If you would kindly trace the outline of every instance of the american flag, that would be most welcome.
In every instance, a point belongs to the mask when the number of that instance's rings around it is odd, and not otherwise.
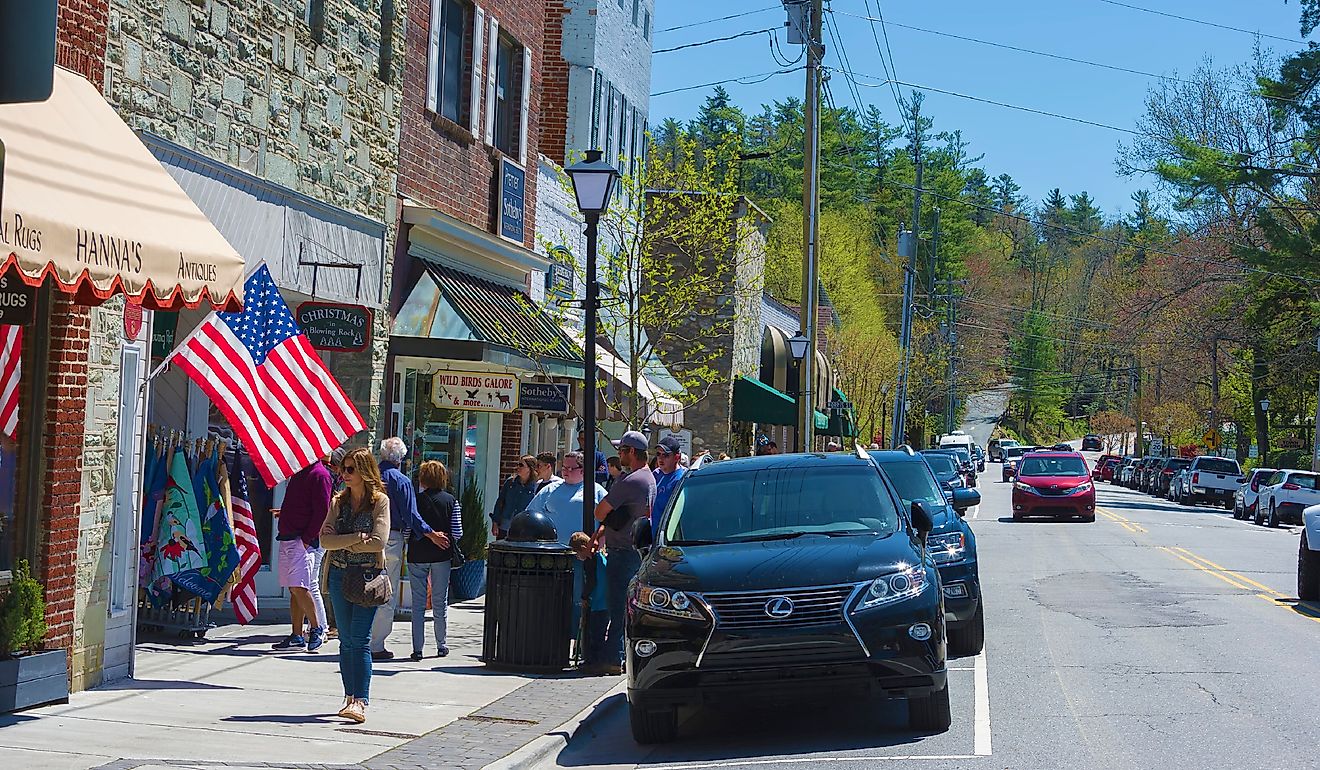
[[[264,263],[246,279],[242,313],[214,312],[167,358],[181,368],[209,397],[226,418],[251,455],[258,472],[271,487],[324,456],[366,427],[363,419],[299,329]]]
[[[22,327],[15,325],[2,325],[0,329],[0,432],[15,440],[18,423],[19,381],[20,380]]]
[[[248,500],[248,490],[245,475],[242,468],[242,455],[237,453],[230,476],[232,480],[231,501],[236,545],[239,553],[239,563],[236,582],[230,593],[230,601],[234,608],[237,620],[242,624],[250,623],[257,615],[258,607],[255,580],[261,565],[261,552],[252,512]]]

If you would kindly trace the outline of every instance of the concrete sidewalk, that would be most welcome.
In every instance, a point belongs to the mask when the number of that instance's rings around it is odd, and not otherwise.
[[[618,677],[594,678],[574,676],[536,677],[490,671],[479,660],[482,637],[481,601],[451,606],[449,613],[449,657],[412,662],[409,623],[397,622],[389,641],[397,659],[374,665],[370,719],[359,726],[335,716],[343,698],[337,663],[338,641],[331,640],[317,652],[274,653],[269,646],[287,634],[287,626],[222,626],[211,631],[206,640],[189,645],[162,636],[139,639],[135,678],[74,695],[69,703],[0,717],[0,766],[36,770],[123,770],[165,767],[213,767],[219,763],[242,766],[483,767],[553,730],[618,684]],[[428,653],[434,645],[428,623]]]

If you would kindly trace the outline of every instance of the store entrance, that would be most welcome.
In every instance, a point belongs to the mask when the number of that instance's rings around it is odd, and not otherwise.
[[[435,406],[432,399],[433,374],[409,368],[404,376],[404,385],[400,407],[403,430],[401,438],[410,446],[409,476],[415,479],[416,470],[424,460],[439,460],[450,470],[453,487],[452,492],[461,499],[464,487],[478,483],[479,470],[485,461],[480,434],[484,422],[482,413],[453,410]]]

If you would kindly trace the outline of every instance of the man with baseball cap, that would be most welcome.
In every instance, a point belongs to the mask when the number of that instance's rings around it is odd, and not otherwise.
[[[596,539],[603,539],[608,554],[606,576],[609,601],[610,623],[606,641],[606,655],[609,662],[605,663],[603,673],[617,674],[622,671],[628,585],[640,567],[641,559],[632,542],[633,525],[640,520],[649,520],[656,495],[656,481],[648,467],[649,442],[643,433],[628,430],[616,443],[620,463],[628,472],[620,476],[603,500],[595,508],[595,518],[604,525],[597,531]]]
[[[656,483],[656,494],[651,513],[651,522],[653,537],[658,534],[659,521],[676,487],[686,471],[681,461],[682,456],[681,445],[677,438],[671,434],[666,436],[659,441],[656,448],[657,466],[654,472]]]

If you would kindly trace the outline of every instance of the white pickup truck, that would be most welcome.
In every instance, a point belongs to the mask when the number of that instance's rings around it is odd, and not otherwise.
[[[1234,495],[1238,488],[1243,474],[1239,465],[1235,460],[1212,456],[1197,456],[1184,472],[1186,476],[1185,493],[1178,501],[1185,504],[1211,503],[1220,504],[1231,510],[1234,505]]]
[[[1262,516],[1270,527],[1276,527],[1282,522],[1290,522],[1301,523],[1303,509],[1320,503],[1320,474],[1308,471],[1296,470],[1280,470],[1275,472],[1262,488],[1254,519],[1256,523],[1261,523]]]
[[[1298,597],[1304,601],[1313,601],[1320,600],[1320,505],[1314,505],[1303,510],[1303,527],[1300,540],[1297,577],[1298,583]]]

